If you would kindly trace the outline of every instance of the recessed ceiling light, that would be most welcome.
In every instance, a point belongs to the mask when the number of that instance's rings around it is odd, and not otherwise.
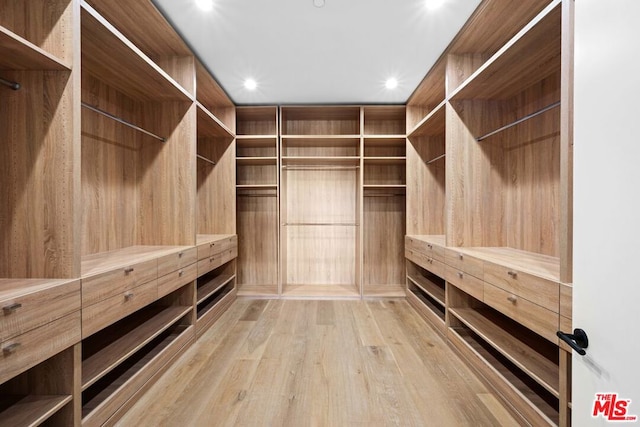
[[[396,78],[392,77],[390,78],[388,78],[385,83],[385,87],[390,90],[397,88],[398,84],[398,82]]]
[[[213,8],[213,0],[195,0],[195,4],[202,10],[208,12],[212,10]]]
[[[257,87],[257,83],[254,79],[250,78],[247,78],[244,83],[244,87],[248,90],[255,90]]]
[[[318,8],[321,8],[325,6],[325,0],[313,0],[313,5]]]
[[[444,4],[446,0],[425,0],[425,5],[428,10],[433,11],[439,8]]]

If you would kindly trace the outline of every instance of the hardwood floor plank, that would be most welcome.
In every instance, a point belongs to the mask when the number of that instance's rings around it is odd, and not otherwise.
[[[427,426],[512,426],[515,421],[508,412],[427,323],[404,301],[372,301],[252,300],[240,298],[165,374],[122,419],[118,425],[258,426]]]

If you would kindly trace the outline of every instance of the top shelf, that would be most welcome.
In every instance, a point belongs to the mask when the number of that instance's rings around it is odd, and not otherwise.
[[[274,106],[253,106],[251,107],[236,107],[236,114],[237,128],[236,135],[253,136],[277,136],[277,127],[278,109]]]
[[[222,122],[218,118],[205,108],[197,101],[197,132],[199,137],[228,137],[233,138],[234,136],[233,132]]]
[[[361,133],[360,120],[360,107],[348,106],[324,106],[320,107],[300,106],[291,106],[289,107],[281,107],[281,131],[282,135],[288,135],[303,136],[307,135],[312,136],[324,135],[329,136],[355,136],[359,137]]]
[[[0,69],[21,70],[71,70],[71,65],[66,63],[61,59],[55,56],[5,28],[0,26]]]
[[[560,70],[561,60],[561,2],[558,0],[553,2],[538,15],[456,89],[450,96],[450,100],[477,99],[509,99],[533,84],[542,80]]]
[[[92,8],[87,3],[83,2],[81,19],[82,61],[82,70],[88,72],[111,86],[136,99],[147,101],[193,101],[192,96],[172,78]]]
[[[408,137],[428,136],[445,135],[445,101],[443,101],[416,125],[409,133]]]

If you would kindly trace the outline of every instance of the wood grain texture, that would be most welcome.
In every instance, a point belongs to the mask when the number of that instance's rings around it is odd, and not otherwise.
[[[236,209],[235,188],[236,176],[235,153],[235,142],[226,138],[198,138],[198,153],[214,161],[216,165],[211,165],[205,162],[198,162],[197,169],[197,215],[196,228],[198,234],[236,234]]]
[[[0,26],[0,66],[2,69],[23,70],[69,70],[71,66],[57,57],[42,49],[25,39]]]
[[[445,100],[445,79],[446,57],[444,53],[427,73],[421,82],[414,91],[408,100],[406,114],[407,134],[411,130],[438,105]]]
[[[2,77],[22,84],[22,90],[14,91],[3,87],[0,108],[0,138],[3,142],[0,152],[0,166],[4,172],[0,181],[0,196],[3,201],[0,211],[0,245],[3,255],[0,260],[0,277],[15,278],[68,278],[77,277],[79,273],[76,220],[75,200],[79,174],[77,136],[74,124],[74,92],[72,75],[68,72],[25,72],[3,71]]]
[[[362,133],[365,135],[404,135],[406,132],[406,108],[403,106],[368,106],[362,107],[363,113],[363,120]]]
[[[203,65],[200,61],[196,60],[195,66],[197,87],[196,94],[196,99],[228,128],[235,133],[236,127],[236,117],[235,106],[221,86],[216,81],[208,70]]]
[[[499,425],[495,417],[502,413],[500,402],[489,406],[483,403],[487,393],[491,394],[435,333],[403,302],[392,303],[321,301],[268,301],[258,316],[244,317],[249,307],[260,302],[240,298],[230,309],[186,354],[184,358],[173,366],[120,421],[118,425],[132,425],[143,421],[154,425],[193,424],[208,423],[213,410],[217,414],[216,423],[220,425],[248,425],[259,419],[270,425],[356,425],[364,423],[378,425],[412,422],[417,425],[434,423],[445,426],[486,426]],[[255,336],[254,351],[247,356],[248,336]]]
[[[429,137],[413,137],[408,139],[406,164],[407,172],[407,234],[445,235],[445,199],[446,177],[445,160],[441,159],[434,162],[428,163],[445,152],[444,128],[443,133],[437,136]]]
[[[360,107],[346,107],[327,106],[317,107],[281,107],[281,135],[360,135],[361,131],[360,122]]]
[[[17,2],[10,0],[1,0],[0,5],[1,12],[0,17],[0,26],[5,28],[59,59],[66,64],[72,64],[74,55],[74,30],[75,9],[78,5],[74,0],[53,0],[49,1],[35,0],[28,0]]]
[[[194,97],[196,93],[196,70],[195,57],[190,55],[178,56],[163,56],[153,55],[152,58],[155,63],[168,74],[183,88]]]
[[[278,107],[274,106],[253,106],[249,107],[236,107],[236,117],[237,135],[258,136],[274,136],[278,134]]]

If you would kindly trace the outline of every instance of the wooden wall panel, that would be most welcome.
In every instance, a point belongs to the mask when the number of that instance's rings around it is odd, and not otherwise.
[[[405,199],[402,195],[398,196],[364,196],[363,214],[364,218],[363,233],[363,285],[365,294],[368,285],[380,285],[401,284],[405,282],[404,255],[405,213]]]
[[[138,226],[137,231],[139,244],[148,245],[195,245],[195,221],[196,203],[195,199],[196,177],[195,173],[196,155],[196,105],[191,103],[168,102],[159,104],[143,104],[141,118],[144,127],[155,130],[158,135],[168,138],[164,143],[144,137],[140,147],[140,155],[138,159],[138,210],[137,214]]]
[[[215,166],[201,160],[197,162],[197,234],[236,234],[236,212],[235,187],[236,177],[235,154],[235,142],[227,138],[199,138],[198,143],[198,153],[216,163]]]
[[[407,234],[420,234],[443,235],[445,230],[445,157],[430,164],[428,162],[445,153],[445,146],[444,135],[428,137],[414,137],[407,141]]]
[[[278,280],[278,249],[277,198],[275,194],[269,196],[253,193],[255,194],[239,194],[237,199],[238,255],[238,263],[237,280],[238,284],[259,285],[269,284],[276,285]]]
[[[138,209],[136,184],[137,180],[137,160],[140,154],[142,140],[141,134],[113,120],[84,108],[81,112],[82,138],[81,180],[82,196],[82,225],[81,230],[83,255],[107,251],[131,246],[137,243],[137,223],[136,218]],[[85,75],[83,79],[82,101],[129,121],[135,122],[135,104],[133,100],[97,80]],[[157,144],[161,143],[146,137],[145,143]]]
[[[3,77],[19,82],[23,87],[16,92],[5,87],[0,88],[2,99],[0,106],[0,167],[3,172],[0,181],[0,246],[5,256],[0,257],[0,277],[65,278],[78,276],[80,267],[77,257],[74,199],[78,170],[76,160],[78,149],[74,135],[72,78],[70,72],[20,72],[2,71]]]
[[[195,96],[196,90],[195,57],[191,56],[171,56],[167,57],[153,57],[154,62],[175,80],[179,84],[191,94]]]

